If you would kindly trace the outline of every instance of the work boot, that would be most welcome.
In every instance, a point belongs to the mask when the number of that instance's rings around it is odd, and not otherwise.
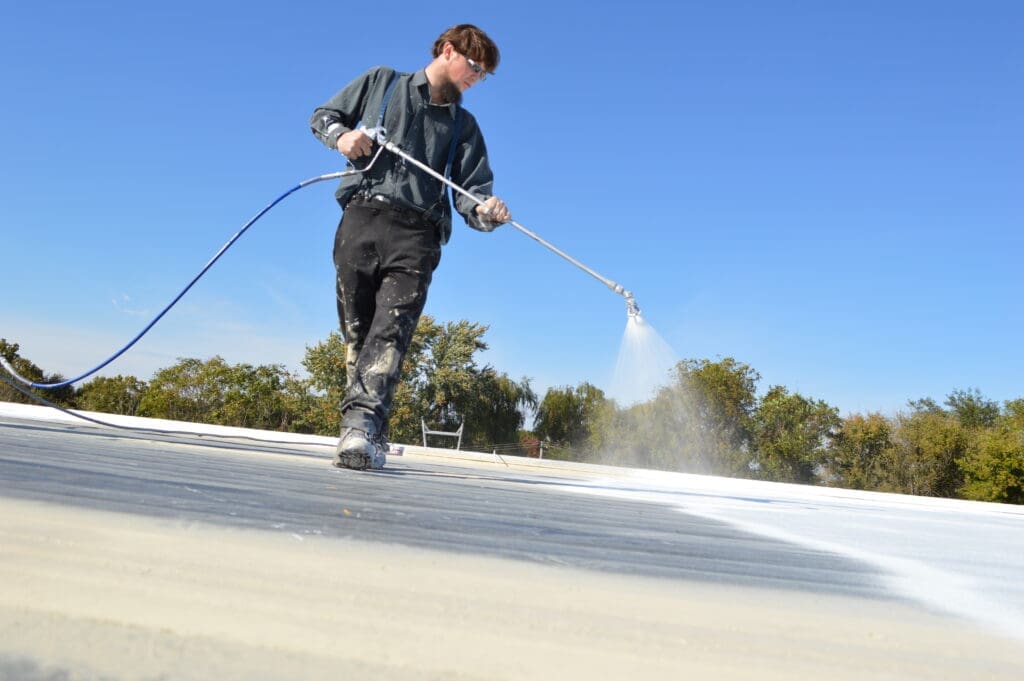
[[[377,437],[359,429],[350,427],[343,429],[335,453],[333,465],[337,467],[359,470],[383,468],[386,462],[386,455],[376,441]]]

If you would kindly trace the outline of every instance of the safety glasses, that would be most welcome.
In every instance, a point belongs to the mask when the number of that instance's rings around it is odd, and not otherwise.
[[[473,73],[477,75],[479,83],[487,79],[488,74],[486,70],[482,65],[470,58],[462,55],[466,61]]]

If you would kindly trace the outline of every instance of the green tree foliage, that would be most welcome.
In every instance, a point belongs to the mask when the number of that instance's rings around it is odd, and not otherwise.
[[[590,459],[601,450],[612,404],[601,390],[585,381],[575,388],[570,387],[550,388],[538,406],[534,429],[534,433],[547,443],[547,455],[551,458],[567,458]]]
[[[684,444],[685,459],[697,465],[697,470],[726,475],[749,475],[757,406],[756,387],[761,375],[751,367],[730,357],[715,362],[705,359],[691,359],[680,362],[676,368],[678,379],[670,406],[680,410],[678,416],[688,421],[686,430],[698,436]]]
[[[294,416],[288,409],[283,390],[285,382],[290,376],[282,365],[258,365],[241,364],[231,367],[229,379],[229,388],[225,396],[223,422],[228,425],[250,428],[274,430],[288,430]]]
[[[985,501],[1020,504],[1024,503],[1024,398],[1005,403],[1003,412],[996,416],[991,427],[975,432],[968,455],[960,462],[965,478],[961,494],[964,498]]]
[[[915,400],[909,400],[908,405],[913,412],[939,413],[943,413],[943,409],[933,398],[923,398]]]
[[[516,381],[488,366],[476,374],[474,394],[460,409],[464,410],[466,426],[464,437],[469,444],[485,449],[493,445],[519,443],[520,431],[524,424],[527,413],[531,413],[537,406],[537,396],[532,389],[528,378]]]
[[[473,355],[488,348],[482,338],[489,327],[462,320],[458,322],[449,322],[442,328],[435,331],[422,356],[422,365],[416,368],[416,373],[421,379],[423,403],[427,424],[437,424],[439,430],[454,430],[463,421],[468,403],[472,398],[479,370]]]
[[[756,426],[755,447],[757,455],[759,477],[770,480],[804,483],[814,483],[819,473],[823,471],[830,442],[841,424],[837,410],[824,402],[808,399],[798,393],[790,393],[783,386],[773,386],[760,402],[755,416]]]
[[[963,475],[959,463],[967,451],[968,433],[955,414],[944,411],[935,411],[928,409],[899,414],[895,419],[892,458],[886,467],[886,479],[882,486],[884,490],[927,496],[955,496],[963,480]]]
[[[678,389],[687,394],[702,436],[700,442],[707,448],[703,467],[720,474],[747,474],[753,436],[756,430],[756,387],[761,375],[748,365],[728,357],[717,362],[689,359],[677,365],[679,380]]]
[[[956,390],[949,395],[945,403],[953,412],[963,426],[970,429],[985,428],[995,425],[1000,413],[999,406],[996,402],[985,399],[978,390],[974,389],[970,391]]]
[[[311,347],[307,346],[305,356],[302,364],[309,373],[312,387],[316,390],[332,396],[340,401],[345,392],[347,378],[346,357],[346,346],[339,332],[331,332],[327,339]]]
[[[153,376],[139,406],[139,414],[143,416],[202,423],[218,423],[223,407],[229,368],[222,358],[216,357],[205,362],[196,358],[180,358],[177,364],[159,371]]]
[[[832,443],[825,455],[826,481],[828,485],[850,489],[871,490],[880,488],[886,478],[886,467],[893,458],[893,444],[891,440],[893,426],[889,420],[879,413],[872,413],[867,415],[854,414],[845,418],[832,439]]]
[[[1015,429],[1020,430],[1024,430],[1024,398],[1006,402],[1001,417],[1006,424]]]
[[[78,405],[81,409],[112,414],[127,415],[136,415],[143,396],[147,388],[147,384],[133,376],[123,376],[119,375],[115,377],[96,377],[81,387],[78,397]]]
[[[424,316],[418,326],[403,372],[403,382],[408,382],[410,388],[402,394],[396,393],[396,404],[401,396],[407,401],[396,406],[405,407],[397,413],[393,410],[390,427],[394,437],[413,429],[420,433],[420,418],[424,419],[431,429],[454,431],[464,423],[464,445],[483,447],[494,444],[515,443],[527,413],[536,406],[537,398],[526,379],[517,382],[490,366],[479,367],[474,356],[488,348],[483,338],[489,327],[464,320],[438,325],[432,318]],[[398,420],[395,416],[412,415],[417,409],[419,418],[414,423]]]
[[[346,368],[346,346],[339,332],[332,332],[325,340],[311,347],[307,346],[305,355],[302,363],[309,375],[304,385],[294,382],[290,384],[294,402],[298,402],[300,418],[297,430],[319,434],[338,436],[341,416],[340,407],[345,391],[347,373]]]
[[[891,455],[883,469],[885,478],[879,487],[884,490],[934,496],[959,496],[970,499],[1022,503],[1021,486],[1024,475],[1024,400],[1007,402],[1004,409],[975,390],[955,390],[947,396],[944,409],[931,399],[909,402],[912,412],[896,416]]]
[[[247,364],[231,365],[218,356],[205,361],[194,358],[182,358],[178,363],[155,374],[140,402],[138,413],[144,416],[241,427],[271,429],[288,429],[295,416],[289,412],[283,389],[289,374],[279,365],[252,366]]]
[[[674,368],[674,383],[663,388],[654,399],[614,413],[607,419],[608,424],[601,432],[605,443],[603,459],[611,463],[711,474],[749,476],[757,400],[755,392],[759,374],[747,365],[729,357],[718,361],[690,359],[679,362]]]
[[[672,388],[665,388],[655,399],[620,409],[613,402],[610,412],[599,426],[589,426],[591,432],[598,434],[601,444],[597,452],[597,460],[606,464],[660,469],[697,471],[696,465],[682,448],[688,440],[685,435],[686,427],[692,423],[686,416],[686,408],[672,408],[679,396]],[[561,455],[565,458],[573,458],[570,450]]]
[[[19,355],[20,346],[16,343],[11,343],[0,337],[0,353],[19,375],[26,379],[36,383],[59,383],[66,379],[59,374],[49,374],[29,360]],[[56,390],[26,389],[48,401],[66,407],[72,407],[76,406],[74,386],[67,386]],[[38,403],[5,382],[0,381],[0,401],[34,404]],[[7,377],[12,383],[17,381],[12,377]]]
[[[337,435],[339,422],[337,417],[327,424],[323,419],[324,413],[318,395],[311,389],[311,380],[286,371],[283,375],[283,381],[281,389],[281,400],[286,423],[285,431],[299,433],[325,435]]]

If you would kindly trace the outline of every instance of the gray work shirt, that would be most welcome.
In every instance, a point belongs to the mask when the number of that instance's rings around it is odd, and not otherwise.
[[[412,157],[425,163],[440,173],[444,173],[455,125],[456,104],[438,105],[430,103],[429,85],[424,69],[413,73],[400,73],[388,103],[383,125],[387,131],[387,138]],[[441,244],[447,243],[451,234],[451,211],[445,187],[440,181],[394,154],[384,151],[369,172],[343,178],[335,194],[342,208],[356,194],[381,195],[396,203],[421,211],[437,226]],[[336,151],[338,137],[362,124],[368,127],[376,126],[385,90],[395,70],[382,66],[372,68],[353,81],[313,113],[310,123],[314,135],[328,147]],[[451,179],[476,196],[485,199],[492,195],[493,177],[488,161],[485,143],[475,118],[463,108],[461,129],[451,171]],[[495,226],[479,217],[475,211],[476,203],[455,192],[455,208],[472,228],[490,232]],[[365,157],[356,161],[357,167],[364,167],[372,157]]]

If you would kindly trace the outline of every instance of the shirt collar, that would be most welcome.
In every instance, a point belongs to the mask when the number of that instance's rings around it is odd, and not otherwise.
[[[429,82],[426,76],[425,68],[413,73],[411,81],[411,85],[420,89],[426,103],[432,106],[443,106],[441,105],[435,105],[430,103]],[[457,112],[457,105],[453,104],[443,105],[448,107],[450,115],[454,118]]]

